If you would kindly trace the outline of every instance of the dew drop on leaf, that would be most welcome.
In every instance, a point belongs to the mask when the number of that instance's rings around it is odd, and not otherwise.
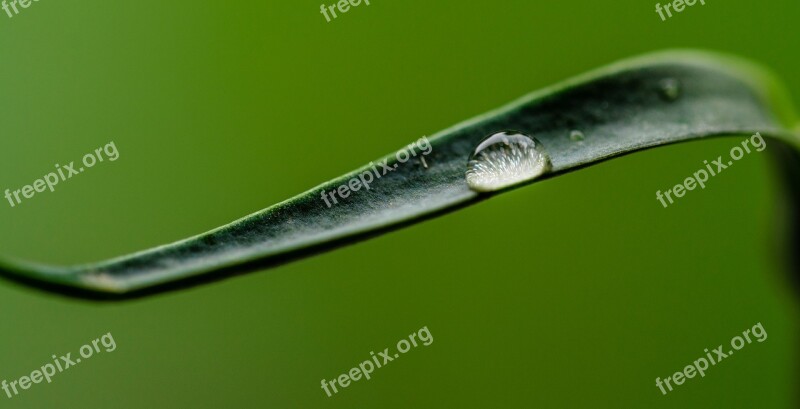
[[[534,138],[518,132],[507,131],[493,134],[486,138],[479,144],[470,157],[467,165],[466,178],[469,188],[478,192],[492,192],[534,179],[549,171],[551,167],[550,158],[540,142]]]
[[[660,86],[660,93],[663,98],[668,101],[674,101],[680,96],[681,90],[680,82],[677,80],[672,78],[668,78],[661,81]]]
[[[570,133],[570,140],[575,141],[582,141],[586,138],[583,132],[579,130],[572,130]]]

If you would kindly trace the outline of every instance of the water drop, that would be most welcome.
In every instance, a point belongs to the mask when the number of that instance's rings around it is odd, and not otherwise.
[[[681,90],[680,82],[677,80],[672,78],[668,78],[661,81],[660,86],[660,92],[662,97],[667,100],[671,101],[675,100],[680,96]]]
[[[586,138],[585,137],[584,133],[579,130],[572,130],[570,133],[570,140],[575,141],[582,141]]]
[[[467,164],[466,179],[469,186],[472,190],[480,192],[492,192],[527,181],[534,179],[550,170],[551,165],[549,156],[543,148],[542,144],[534,138],[518,132],[508,131],[496,133],[486,138],[480,143],[471,156]]]

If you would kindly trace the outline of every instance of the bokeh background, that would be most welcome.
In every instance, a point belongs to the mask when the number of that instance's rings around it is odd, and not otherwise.
[[[797,300],[777,255],[779,187],[768,150],[752,154],[666,210],[655,200],[655,191],[669,188],[739,141],[726,138],[645,151],[525,187],[447,216],[316,257],[191,290],[113,305],[71,300],[0,282],[0,379],[14,380],[110,331],[118,350],[101,354],[10,400],[0,394],[0,408],[284,407],[288,408],[593,407],[735,407],[784,408],[796,406],[799,362]],[[121,159],[102,164],[14,208],[0,202],[1,254],[58,265],[95,261],[166,243],[208,230],[282,200],[448,126],[498,106],[528,92],[625,57],[676,46],[736,53],[768,65],[783,79],[796,101],[800,91],[800,38],[792,31],[800,17],[798,1],[707,0],[662,23],[652,1],[371,1],[326,24],[315,1],[224,2],[143,0],[134,2],[40,0],[10,20],[0,13],[0,188],[18,188],[113,140]],[[768,333],[767,341],[751,345],[664,397],[655,386],[655,378],[668,376],[759,321]],[[426,325],[435,339],[431,347],[417,348],[329,399],[320,388],[321,378],[331,379]]]

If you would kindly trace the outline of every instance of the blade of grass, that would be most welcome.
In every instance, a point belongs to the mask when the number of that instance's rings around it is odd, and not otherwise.
[[[0,260],[0,274],[7,279],[57,293],[95,299],[125,299],[167,291],[272,266],[360,240],[446,213],[488,198],[494,194],[479,194],[469,189],[464,176],[469,155],[486,135],[510,129],[537,137],[551,157],[552,171],[543,178],[553,177],[632,152],[673,143],[718,136],[747,135],[757,132],[798,150],[798,139],[789,126],[797,122],[783,89],[764,70],[738,59],[700,52],[666,52],[625,61],[526,96],[503,107],[440,132],[431,137],[432,151],[422,159],[401,163],[394,153],[377,160],[397,169],[375,178],[368,191],[363,189],[329,207],[321,197],[322,191],[330,191],[373,169],[369,164],[278,204],[211,231],[174,243],[103,262],[69,267],[49,267],[21,261]],[[586,136],[579,142],[568,137],[576,129]]]

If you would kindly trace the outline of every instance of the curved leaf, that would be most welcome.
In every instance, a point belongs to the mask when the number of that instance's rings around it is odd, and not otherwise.
[[[268,267],[421,221],[493,196],[470,191],[465,179],[466,162],[483,137],[504,130],[514,130],[537,137],[549,154],[553,168],[543,177],[552,177],[631,152],[672,143],[715,136],[762,133],[797,149],[798,140],[789,127],[796,122],[787,97],[765,71],[737,59],[701,52],[667,52],[622,62],[527,96],[501,108],[437,133],[430,140],[432,152],[402,162],[394,153],[290,199],[216,229],[182,241],[103,262],[71,267],[52,267],[23,262],[0,261],[1,276],[42,289],[88,298],[113,299],[142,296]],[[335,204],[322,197],[322,192],[334,190],[366,172],[373,175],[369,189],[361,189]],[[578,142],[569,137],[573,131],[580,131],[585,137]],[[390,170],[377,165],[383,161]]]

